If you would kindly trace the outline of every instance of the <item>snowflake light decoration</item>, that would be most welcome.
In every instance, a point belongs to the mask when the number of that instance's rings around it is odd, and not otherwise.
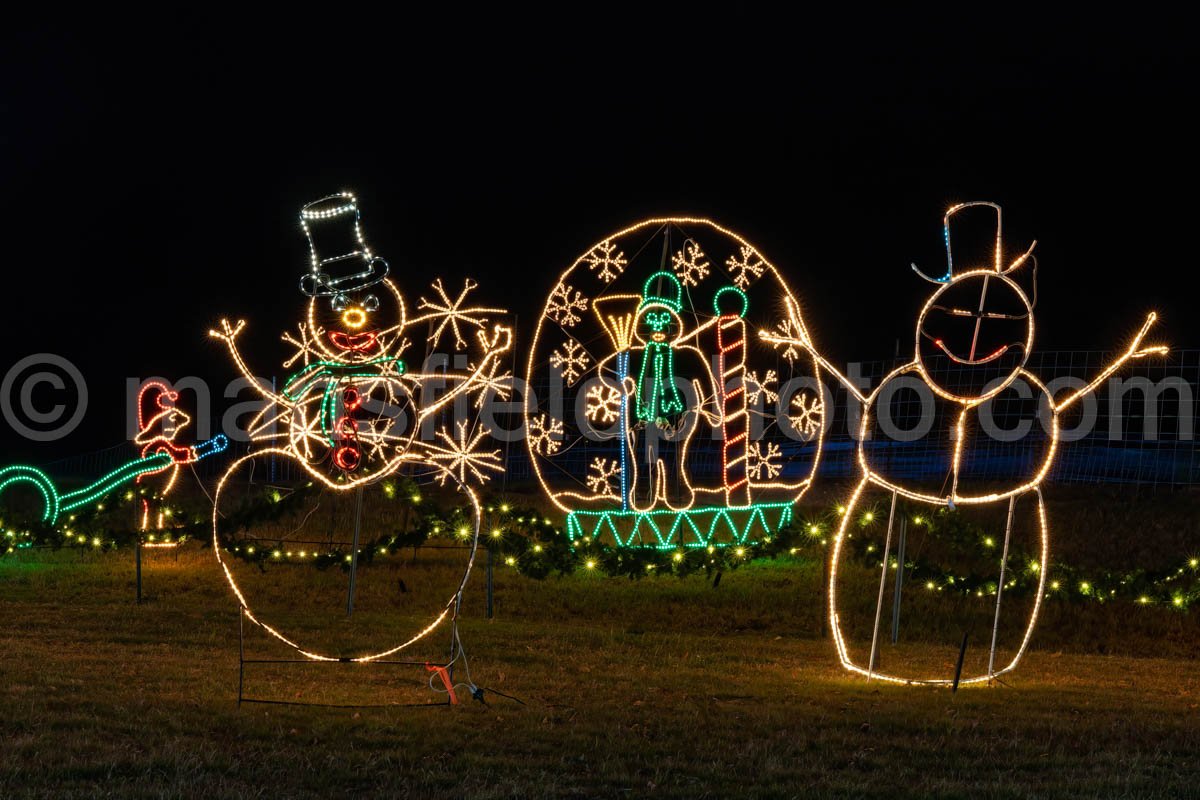
[[[573,385],[581,374],[586,370],[590,359],[586,351],[580,343],[572,338],[568,338],[562,347],[561,351],[555,351],[552,355],[550,361],[551,365],[559,369],[567,385]]]
[[[588,309],[588,301],[582,292],[560,282],[554,289],[546,309],[546,315],[557,323],[565,327],[574,327],[581,319],[580,314]]]
[[[611,423],[617,420],[620,412],[622,396],[621,392],[611,385],[597,383],[589,387],[585,399],[585,412],[588,419],[594,422],[605,424]]]
[[[560,438],[564,430],[562,421],[549,417],[545,413],[528,420],[527,431],[527,439],[532,449],[536,452],[543,455],[552,455],[560,449],[561,445]]]
[[[479,285],[468,278],[464,282],[464,287],[457,297],[452,299],[444,288],[441,278],[436,278],[431,285],[437,296],[433,301],[421,296],[418,309],[430,312],[417,320],[428,320],[436,323],[429,340],[436,348],[439,344],[442,336],[449,325],[455,338],[455,347],[461,349],[467,346],[467,341],[462,334],[462,326],[473,326],[481,331],[487,324],[486,315],[507,313],[504,309],[479,307],[464,307],[467,295]]]
[[[730,256],[726,261],[726,266],[731,270],[733,283],[740,289],[745,290],[753,280],[757,279],[763,274],[765,266],[755,250],[748,245],[741,245],[739,249],[740,256]]]
[[[710,273],[710,265],[699,245],[693,241],[689,241],[684,244],[683,248],[672,256],[672,266],[684,286],[694,287]]]
[[[597,456],[591,462],[587,479],[587,483],[589,490],[600,496],[612,499],[619,499],[619,493],[618,488],[621,468],[619,462],[614,459],[605,459]]]
[[[474,402],[475,408],[480,409],[492,398],[503,401],[507,401],[511,398],[513,389],[513,375],[504,368],[499,360],[493,360],[488,368],[479,375],[479,389]]]
[[[775,442],[754,442],[747,448],[747,474],[753,481],[768,481],[777,478],[782,471],[782,465],[778,462],[782,455],[781,447]]]
[[[444,427],[438,431],[437,437],[444,445],[431,445],[428,458],[442,468],[438,478],[439,485],[444,485],[447,478],[454,477],[461,483],[466,483],[468,474],[481,483],[491,479],[486,471],[503,472],[503,466],[499,449],[489,451],[480,449],[481,443],[489,437],[487,431],[483,426],[479,426],[472,435],[468,438],[468,424],[466,420],[456,423],[457,436],[452,436]]]
[[[617,250],[617,245],[608,240],[598,244],[585,258],[590,270],[594,271],[598,270],[597,277],[607,283],[611,283],[616,277],[622,273],[628,262],[623,253]]]
[[[789,420],[794,428],[807,438],[811,439],[821,430],[824,409],[822,400],[818,396],[802,393],[796,395],[792,398],[791,405],[794,412],[788,414]]]
[[[772,403],[778,400],[778,394],[769,387],[777,383],[777,373],[774,369],[766,371],[765,377],[759,378],[757,371],[751,370],[747,372],[745,380],[747,401],[756,405],[761,399]]]

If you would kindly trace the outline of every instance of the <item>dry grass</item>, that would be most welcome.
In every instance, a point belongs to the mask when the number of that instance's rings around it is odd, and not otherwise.
[[[462,631],[476,683],[522,697],[524,707],[492,695],[490,706],[345,710],[236,704],[237,632],[235,608],[210,553],[193,544],[178,557],[156,554],[146,562],[147,604],[134,606],[131,555],[37,554],[0,562],[0,742],[0,796],[144,795],[321,796],[367,792],[406,797],[666,796],[687,798],[741,796],[1177,797],[1195,794],[1200,772],[1200,682],[1194,660],[1198,628],[1195,616],[1145,608],[1114,626],[1120,611],[1072,606],[1052,608],[1030,654],[1007,688],[948,691],[889,687],[850,678],[837,667],[830,642],[820,639],[819,567],[765,563],[725,575],[716,590],[701,579],[632,581],[585,576],[536,582],[498,572],[498,619],[483,620],[483,570],[472,579]],[[276,698],[342,702],[434,699],[419,668],[334,666],[283,670],[261,667],[248,676],[247,692]],[[300,608],[317,598],[312,568],[297,567],[273,577]],[[366,577],[383,586],[419,568],[401,563],[374,567]],[[1164,631],[1172,631],[1174,661],[1152,657]],[[396,621],[381,606],[374,621],[387,639]],[[423,555],[417,562],[431,575],[454,571]],[[252,640],[258,654],[279,654],[259,636]],[[446,639],[423,652],[433,658]]]

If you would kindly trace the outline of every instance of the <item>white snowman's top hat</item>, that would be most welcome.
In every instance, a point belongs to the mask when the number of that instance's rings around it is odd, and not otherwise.
[[[388,263],[382,258],[372,254],[363,234],[358,206],[354,194],[342,192],[306,204],[300,211],[300,220],[309,244],[310,252],[310,271],[300,279],[300,290],[310,297],[332,296],[368,287],[382,281],[389,272]],[[318,246],[318,239],[326,246],[324,254]]]
[[[962,224],[963,219],[975,209],[984,210],[983,216],[974,216],[971,222],[986,224],[989,234],[994,229],[994,235],[987,252],[968,255],[966,264],[958,263],[967,270],[991,269],[1000,274],[1011,272],[1021,266],[1031,255],[1036,243],[1036,239],[1025,252],[1007,266],[1003,265],[1002,224],[1002,210],[998,204],[988,201],[971,201],[954,205],[944,214],[943,229],[947,264],[945,273],[940,277],[931,277],[913,263],[911,268],[923,278],[935,284],[946,284],[954,279],[956,271],[956,264],[951,244],[952,223],[957,223],[959,227],[969,227]]]

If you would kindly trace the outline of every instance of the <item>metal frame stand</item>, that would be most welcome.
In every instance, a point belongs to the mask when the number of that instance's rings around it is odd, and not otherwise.
[[[381,659],[368,662],[357,662],[347,656],[334,661],[321,661],[304,658],[280,659],[246,658],[245,609],[239,607],[238,617],[239,645],[238,649],[239,661],[237,703],[239,709],[243,703],[255,704],[338,708],[427,708],[456,705],[460,702],[453,689],[454,676],[454,663],[458,655],[456,621],[451,624],[452,631],[449,658],[445,664],[434,664],[427,661],[392,659]],[[343,704],[280,700],[245,696],[245,683],[246,665],[341,665],[352,664],[362,668],[369,665],[392,666],[413,666],[424,667],[427,672],[442,672],[443,682],[448,691],[445,699],[431,702],[393,703],[351,703]],[[461,593],[455,601],[455,618],[458,613],[461,600]]]
[[[999,580],[997,586],[993,629],[989,654],[987,674],[989,685],[994,678],[994,667],[1001,607],[1001,603],[1006,575],[1006,569],[1013,526],[1015,506],[1015,497],[1010,497],[1009,502],[1004,543],[1000,566]]]
[[[868,664],[868,682],[872,677],[877,665],[878,643],[883,601],[888,571],[890,549],[897,502],[897,493],[893,491],[892,495],[885,544],[882,556],[881,574],[875,614],[870,656]]]

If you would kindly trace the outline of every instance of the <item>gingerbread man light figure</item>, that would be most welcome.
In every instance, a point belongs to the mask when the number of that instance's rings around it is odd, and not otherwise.
[[[1034,338],[1033,301],[1016,279],[1025,270],[1036,273],[1031,247],[1007,265],[1003,256],[1000,206],[989,202],[970,202],[951,207],[943,217],[948,267],[943,277],[931,278],[913,266],[917,273],[938,287],[919,312],[916,327],[914,360],[890,372],[875,390],[866,395],[819,354],[808,335],[788,336],[763,330],[760,337],[780,348],[804,348],[863,405],[857,456],[862,473],[846,505],[834,543],[828,593],[831,628],[842,665],[851,672],[895,682],[949,684],[955,679],[880,672],[875,668],[884,591],[887,578],[897,497],[936,507],[983,506],[1007,502],[1007,522],[997,584],[993,626],[986,672],[962,677],[960,683],[986,682],[1017,667],[1035,628],[1046,583],[1049,554],[1048,525],[1041,485],[1055,460],[1061,415],[1133,359],[1167,352],[1166,346],[1142,344],[1157,315],[1151,313],[1124,352],[1085,386],[1055,398],[1040,379],[1025,369]],[[941,493],[917,490],[888,475],[886,466],[873,463],[865,444],[879,410],[877,401],[894,381],[913,375],[950,406],[952,450],[945,490]],[[978,431],[980,407],[1020,379],[1028,383],[1049,412],[1047,445],[1033,475],[982,491],[967,487],[971,433]],[[866,488],[873,485],[891,494],[891,505],[869,654],[864,665],[850,651],[840,616],[839,573],[850,522]],[[1015,503],[1024,496],[1034,497],[1039,540],[1038,587],[1023,635],[1009,663],[996,668],[996,647]],[[994,215],[995,240],[987,261],[959,271],[951,247],[951,226],[968,208]],[[952,367],[934,372],[930,363],[940,358]]]

